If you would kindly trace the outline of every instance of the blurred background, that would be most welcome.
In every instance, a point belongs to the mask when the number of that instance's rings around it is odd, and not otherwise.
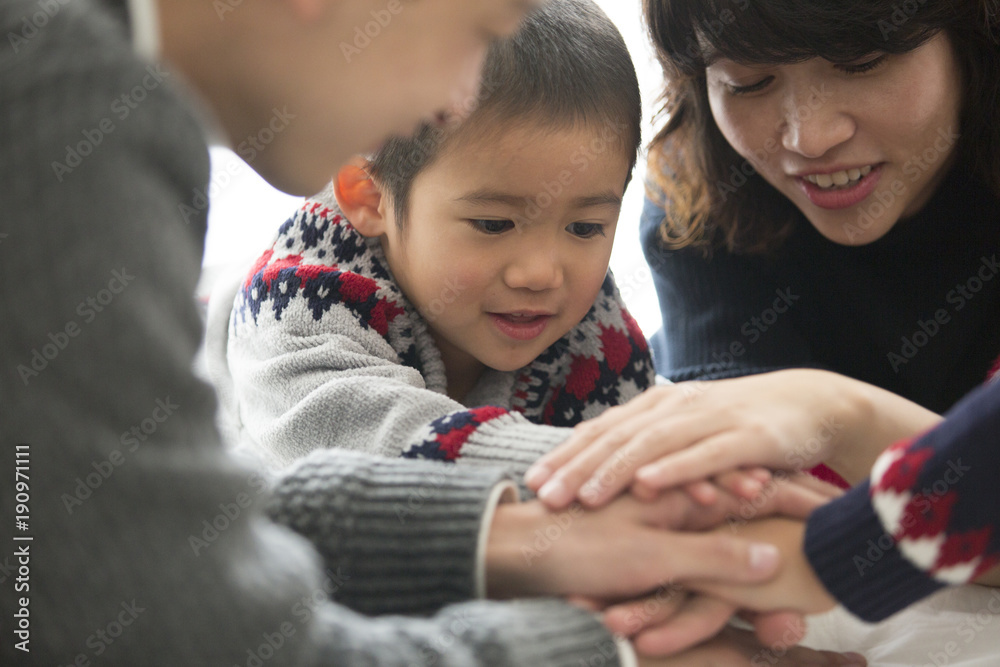
[[[219,275],[243,272],[268,247],[279,225],[295,212],[302,200],[276,190],[264,181],[241,159],[228,149],[213,146],[211,154],[213,172],[209,192],[211,203],[206,250],[203,262],[204,272],[199,292],[204,298]],[[659,309],[650,275],[639,244],[638,231],[639,217],[642,210],[646,165],[645,152],[640,156],[633,178],[626,193],[610,264],[626,304],[648,338],[660,327]],[[661,76],[647,41],[641,19],[641,4],[639,0],[596,0],[618,27],[627,43],[636,67],[643,96],[645,116],[643,131],[644,145],[653,135],[652,121],[661,84]]]

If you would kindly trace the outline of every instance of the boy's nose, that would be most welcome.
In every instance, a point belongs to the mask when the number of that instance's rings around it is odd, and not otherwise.
[[[548,248],[543,245],[536,245],[523,247],[517,256],[513,257],[505,269],[504,280],[508,287],[515,289],[527,289],[533,291],[540,291],[557,289],[563,285],[563,273],[562,266],[554,249]]]

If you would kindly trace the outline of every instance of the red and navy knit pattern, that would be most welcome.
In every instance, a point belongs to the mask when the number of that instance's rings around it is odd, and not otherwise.
[[[236,301],[233,320],[238,325],[230,335],[239,335],[240,326],[259,326],[265,317],[279,322],[293,300],[303,299],[313,320],[319,323],[333,309],[347,309],[363,329],[375,332],[389,343],[403,364],[414,368],[426,377],[428,336],[425,324],[392,279],[378,241],[361,236],[334,207],[308,200],[295,216],[281,226],[277,241],[253,266]],[[654,383],[655,373],[644,335],[624,307],[609,272],[595,303],[581,322],[518,374],[510,401],[511,409],[537,424],[572,426],[608,407],[623,403]],[[424,440],[410,446],[402,456],[452,461],[460,456],[462,446],[478,427],[509,412],[505,408],[487,407],[452,413],[430,423]]]
[[[1000,563],[1000,532],[996,529],[1000,516],[1000,498],[994,479],[1000,446],[1000,385],[993,383],[982,393],[976,394],[970,402],[988,405],[992,414],[973,415],[965,401],[937,428],[918,438],[897,443],[881,456],[872,474],[871,492],[873,505],[901,552],[915,565],[940,581],[954,584],[965,583]],[[974,419],[980,425],[959,422]]]
[[[509,414],[507,410],[492,405],[449,414],[432,422],[428,426],[429,433],[417,444],[413,445],[402,454],[403,458],[423,459],[453,462],[460,457],[462,448],[479,427],[499,417]]]
[[[879,621],[948,584],[964,584],[1000,563],[1000,486],[995,482],[1000,444],[1000,383],[990,382],[978,388],[952,409],[938,426],[919,437],[896,444],[879,457],[869,479],[835,501],[815,510],[808,522],[804,547],[813,568],[828,590],[853,613],[869,622]]]

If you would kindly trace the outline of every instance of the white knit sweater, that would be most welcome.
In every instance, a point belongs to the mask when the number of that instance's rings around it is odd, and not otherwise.
[[[461,405],[446,395],[444,364],[425,322],[395,283],[378,240],[362,237],[339,212],[329,190],[304,204],[280,229],[276,240],[254,265],[236,293],[228,334],[228,363],[234,385],[234,408],[244,435],[260,446],[272,463],[283,466],[318,448],[342,448],[389,456],[499,463],[520,471],[567,436],[566,428],[633,398],[653,383],[654,371],[644,337],[622,303],[609,273],[592,308],[580,323],[526,367],[514,372],[488,371]]]

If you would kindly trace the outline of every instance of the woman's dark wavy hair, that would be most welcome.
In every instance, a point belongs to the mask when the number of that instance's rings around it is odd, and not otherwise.
[[[704,54],[709,48],[734,61],[746,63],[791,63],[818,56],[836,63],[852,63],[878,52],[900,54],[916,48],[943,30],[950,36],[963,71],[966,95],[961,108],[961,136],[957,148],[959,164],[1000,197],[1000,0],[667,0],[643,0],[645,22],[667,80],[661,113],[667,122],[651,142],[648,193],[668,209],[660,233],[662,244],[674,248],[696,245],[707,253],[720,246],[740,253],[764,253],[777,247],[791,231],[798,209],[756,173],[734,192],[720,189],[718,183],[727,183],[733,167],[741,169],[745,160],[725,141],[709,110]]]

